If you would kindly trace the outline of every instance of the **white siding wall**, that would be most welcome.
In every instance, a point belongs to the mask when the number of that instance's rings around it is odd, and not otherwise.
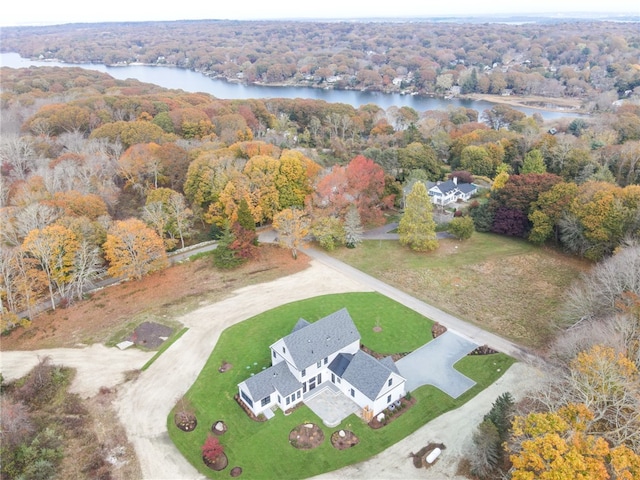
[[[376,400],[372,408],[375,416],[376,415],[383,411],[388,406],[390,402],[387,401],[388,396],[391,395],[391,402],[394,402],[402,398],[405,394],[404,386],[404,382],[401,384],[397,385],[393,388],[387,391]]]

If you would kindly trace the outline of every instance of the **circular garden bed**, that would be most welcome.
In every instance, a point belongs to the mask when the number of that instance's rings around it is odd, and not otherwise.
[[[305,423],[298,426],[291,431],[289,437],[290,444],[294,447],[300,449],[307,450],[315,448],[322,444],[324,440],[324,434],[321,428],[315,424],[311,423]]]
[[[331,436],[331,442],[334,448],[340,450],[344,450],[353,447],[359,443],[359,439],[353,432],[346,430],[340,430],[335,432]]]

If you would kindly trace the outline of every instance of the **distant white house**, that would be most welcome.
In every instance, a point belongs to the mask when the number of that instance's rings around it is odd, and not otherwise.
[[[478,186],[472,183],[466,183],[458,182],[457,176],[452,179],[447,181],[429,182],[424,182],[432,202],[436,205],[444,206],[459,201],[468,201],[478,190]],[[404,195],[408,195],[413,187],[413,185],[410,185],[405,188]]]
[[[290,334],[280,339],[270,346],[272,366],[238,384],[240,400],[256,415],[264,414],[269,418],[276,407],[285,411],[304,401],[305,397],[311,396],[328,381],[361,408],[370,410],[376,415],[405,395],[405,378],[400,375],[391,357],[378,360],[360,349],[360,335],[347,310],[342,309],[313,323],[300,318]]]

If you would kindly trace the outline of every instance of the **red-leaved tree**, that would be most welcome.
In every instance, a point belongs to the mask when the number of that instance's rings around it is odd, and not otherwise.
[[[224,453],[224,449],[223,445],[219,442],[218,438],[212,436],[208,436],[205,442],[202,447],[202,454],[204,458],[213,463],[218,457]]]

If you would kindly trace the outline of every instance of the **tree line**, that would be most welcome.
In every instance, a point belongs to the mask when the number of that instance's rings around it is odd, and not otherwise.
[[[548,97],[573,97],[582,99],[592,108],[601,108],[602,104],[628,95],[640,85],[640,74],[634,66],[637,62],[639,38],[635,22],[567,21],[563,23],[527,23],[516,25],[415,21],[407,22],[193,21],[92,24],[33,27],[8,27],[3,29],[3,51],[17,52],[28,58],[56,59],[72,63],[128,64],[139,63],[187,68],[220,78],[252,83],[309,85],[335,88],[443,95],[456,86],[463,93],[538,95]]]
[[[596,259],[607,256],[626,240],[638,236],[640,107],[631,102],[589,118],[565,119],[546,125],[539,116],[528,116],[501,104],[481,113],[465,108],[420,112],[407,107],[383,109],[371,104],[360,107],[307,100],[220,100],[208,95],[169,90],[135,81],[118,81],[105,74],[77,69],[42,68],[4,69],[1,108],[3,135],[1,144],[2,290],[0,297],[7,327],[18,322],[5,313],[27,311],[40,299],[74,301],[102,274],[137,278],[166,264],[166,252],[215,235],[232,250],[218,249],[231,264],[253,256],[256,226],[274,224],[280,229],[280,241],[294,252],[308,232],[326,249],[359,244],[363,228],[384,222],[384,212],[402,206],[403,187],[418,181],[440,181],[452,175],[493,187],[481,194],[469,212],[478,230],[524,237],[536,243],[554,242],[577,254]]]

